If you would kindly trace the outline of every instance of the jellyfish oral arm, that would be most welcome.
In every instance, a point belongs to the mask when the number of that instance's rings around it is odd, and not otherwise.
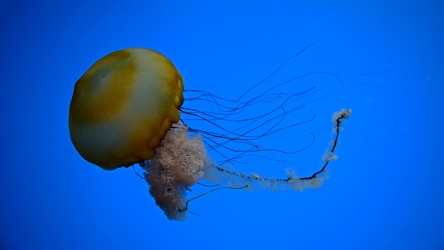
[[[188,136],[188,127],[182,124],[176,124],[169,130],[163,142],[156,150],[156,157],[150,160],[145,163],[146,168],[145,179],[150,186],[150,193],[155,199],[157,204],[165,213],[170,220],[185,220],[189,202],[212,192],[226,188],[231,189],[250,189],[256,186],[269,188],[275,190],[287,189],[302,190],[309,188],[317,188],[322,184],[324,179],[321,175],[325,170],[328,164],[332,161],[338,159],[334,153],[342,127],[343,120],[349,117],[351,113],[351,108],[334,113],[332,119],[334,123],[333,130],[335,137],[333,140],[332,147],[323,157],[325,163],[321,169],[308,177],[299,177],[292,171],[287,171],[287,178],[283,179],[262,177],[257,174],[248,175],[237,172],[233,170],[221,167],[212,161],[207,155],[205,147],[201,136],[197,135],[191,138]],[[186,193],[192,185],[196,184],[199,180],[204,180],[208,182],[224,184],[224,187],[219,187],[189,199],[185,199]]]
[[[304,177],[298,177],[294,172],[294,170],[287,170],[287,178],[270,178],[262,177],[257,174],[250,175],[242,174],[226,168],[223,168],[215,164],[212,165],[211,170],[205,176],[207,181],[223,183],[219,180],[223,180],[227,183],[236,185],[230,187],[238,187],[246,185],[251,188],[257,184],[257,186],[262,187],[270,188],[274,190],[285,189],[289,187],[295,190],[303,190],[307,188],[318,188],[323,182],[324,178],[318,176],[323,173],[324,173],[326,168],[329,163],[337,159],[335,152],[334,154],[338,142],[339,134],[342,130],[343,119],[347,119],[351,115],[352,109],[344,109],[334,113],[332,119],[334,123],[333,130],[335,137],[332,142],[332,148],[321,157],[325,161],[321,169],[310,176]]]
[[[316,176],[324,171],[328,164],[328,163],[337,159],[337,157],[334,153],[336,147],[338,142],[339,134],[342,129],[342,120],[345,119],[349,118],[353,110],[349,109],[341,109],[343,110],[334,113],[332,117],[332,119],[335,124],[336,125],[332,128],[335,134],[335,138],[333,141],[333,145],[330,151],[325,153],[322,157],[325,162],[321,170],[315,172],[312,176],[308,177],[303,177],[299,179],[301,180],[305,180],[312,179],[316,178]]]

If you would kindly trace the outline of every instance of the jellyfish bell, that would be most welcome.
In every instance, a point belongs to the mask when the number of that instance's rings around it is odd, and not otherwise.
[[[334,114],[333,118],[335,138],[330,149],[323,157],[325,163],[320,170],[307,177],[298,177],[294,171],[288,171],[285,178],[273,178],[265,177],[260,173],[246,174],[216,162],[207,154],[207,149],[217,153],[221,149],[227,149],[238,154],[233,157],[227,157],[223,154],[218,154],[231,163],[251,153],[260,154],[269,150],[255,142],[259,139],[298,125],[298,122],[282,125],[287,116],[300,107],[290,105],[313,89],[295,93],[272,92],[284,83],[269,88],[257,95],[247,98],[248,94],[258,87],[262,82],[255,85],[236,100],[225,99],[205,91],[185,90],[183,78],[171,61],[158,52],[149,49],[131,48],[114,52],[100,59],[76,82],[69,110],[69,127],[72,143],[80,155],[89,162],[107,170],[131,166],[138,163],[145,169],[144,178],[150,187],[149,192],[170,220],[185,220],[188,209],[188,202],[221,188],[240,189],[259,187],[300,190],[319,187],[324,179],[320,177],[329,163],[336,159],[335,150],[343,119],[348,118],[352,110],[343,110]],[[187,191],[199,181],[203,181],[225,185],[186,200]],[[181,117],[181,112],[189,120],[196,119],[205,122],[220,130],[216,132],[207,131],[188,126]],[[250,108],[262,103],[266,105],[259,115],[250,113]],[[231,130],[223,127],[223,122],[228,122],[238,125],[238,129]],[[197,101],[199,108],[181,107],[186,102]],[[230,118],[241,113],[247,113],[250,117],[238,119]],[[197,95],[184,99],[184,93]],[[201,109],[212,105],[214,109],[210,111]],[[231,147],[236,142],[241,148]],[[299,151],[289,152],[279,151],[285,153],[294,153]]]
[[[138,48],[131,48],[114,52],[98,60],[76,83],[70,106],[69,119],[69,127],[71,139],[79,154],[86,160],[104,169],[111,170],[119,167],[132,165],[154,157],[156,148],[174,123],[178,122],[180,118],[179,109],[183,102],[183,80],[181,75],[170,61],[163,55],[153,50]]]

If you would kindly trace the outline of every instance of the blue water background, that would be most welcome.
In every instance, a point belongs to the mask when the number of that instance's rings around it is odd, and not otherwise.
[[[0,249],[301,249],[444,249],[444,194],[443,133],[444,9],[440,1],[279,1],[4,1],[0,2],[1,108],[0,150],[3,161],[0,170]],[[345,86],[354,86],[309,104],[295,116],[304,118],[316,113],[316,121],[289,131],[278,144],[284,148],[304,146],[310,140],[303,136],[314,132],[316,144],[285,162],[264,163],[261,159],[253,159],[244,167],[257,172],[275,170],[284,177],[286,168],[291,166],[301,173],[311,173],[321,166],[320,158],[331,138],[331,114],[341,108],[353,108],[353,114],[345,124],[338,151],[339,159],[329,166],[330,178],[317,190],[274,192],[267,190],[244,191],[222,190],[192,202],[192,211],[200,215],[190,215],[185,222],[169,221],[148,193],[148,185],[129,169],[105,171],[85,161],[78,155],[69,138],[68,109],[75,82],[96,60],[113,51],[129,47],[144,47],[156,49],[170,58],[184,76],[186,88],[206,90],[221,96],[235,97],[265,77],[287,58],[314,41],[313,46],[285,67],[288,76],[317,71],[331,72],[342,78],[397,68],[384,74],[362,76],[346,82]]]

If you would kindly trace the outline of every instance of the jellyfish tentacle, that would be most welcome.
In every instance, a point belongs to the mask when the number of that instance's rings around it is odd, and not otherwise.
[[[207,195],[216,191],[222,190],[225,189],[237,190],[249,188],[248,187],[247,183],[246,185],[239,187],[221,187],[213,189],[195,196],[193,198],[189,199],[185,202],[185,204],[184,208],[177,210],[180,212],[184,212],[189,211],[188,208],[189,203],[194,200],[206,195]]]

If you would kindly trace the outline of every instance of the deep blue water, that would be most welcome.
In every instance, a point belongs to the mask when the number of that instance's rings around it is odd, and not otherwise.
[[[444,191],[442,153],[443,132],[444,40],[444,8],[439,1],[390,1],[241,1],[74,1],[1,1],[0,6],[0,67],[2,75],[0,149],[4,160],[0,169],[0,249],[444,249]],[[285,177],[285,168],[293,167],[302,175],[314,172],[322,166],[321,156],[330,145],[332,123],[330,119],[332,113],[343,108],[353,108],[353,115],[345,122],[337,152],[339,159],[327,167],[331,175],[320,188],[302,191],[238,190],[220,190],[190,202],[191,213],[183,223],[168,220],[148,192],[148,185],[130,169],[104,171],[81,158],[70,141],[68,126],[68,110],[75,82],[98,59],[115,50],[131,47],[152,48],[165,54],[184,76],[186,89],[200,89],[229,98],[235,98],[270,74],[286,59],[313,42],[316,43],[284,66],[268,84],[279,84],[289,78],[320,71],[332,73],[344,80],[342,89],[337,83],[333,88],[299,103],[303,108],[293,111],[291,119],[304,120],[316,113],[315,121],[285,131],[267,142],[275,147],[287,149],[300,148],[310,143],[312,132],[316,139],[312,146],[298,154],[286,156],[285,161],[271,161],[257,157],[246,159],[246,164],[234,165],[237,169]],[[282,88],[292,93],[307,86],[321,87],[337,81],[335,77],[308,77]],[[209,188],[195,187],[189,197],[205,192]],[[219,155],[209,152],[215,161],[221,160]],[[204,130],[205,124],[196,124]]]

